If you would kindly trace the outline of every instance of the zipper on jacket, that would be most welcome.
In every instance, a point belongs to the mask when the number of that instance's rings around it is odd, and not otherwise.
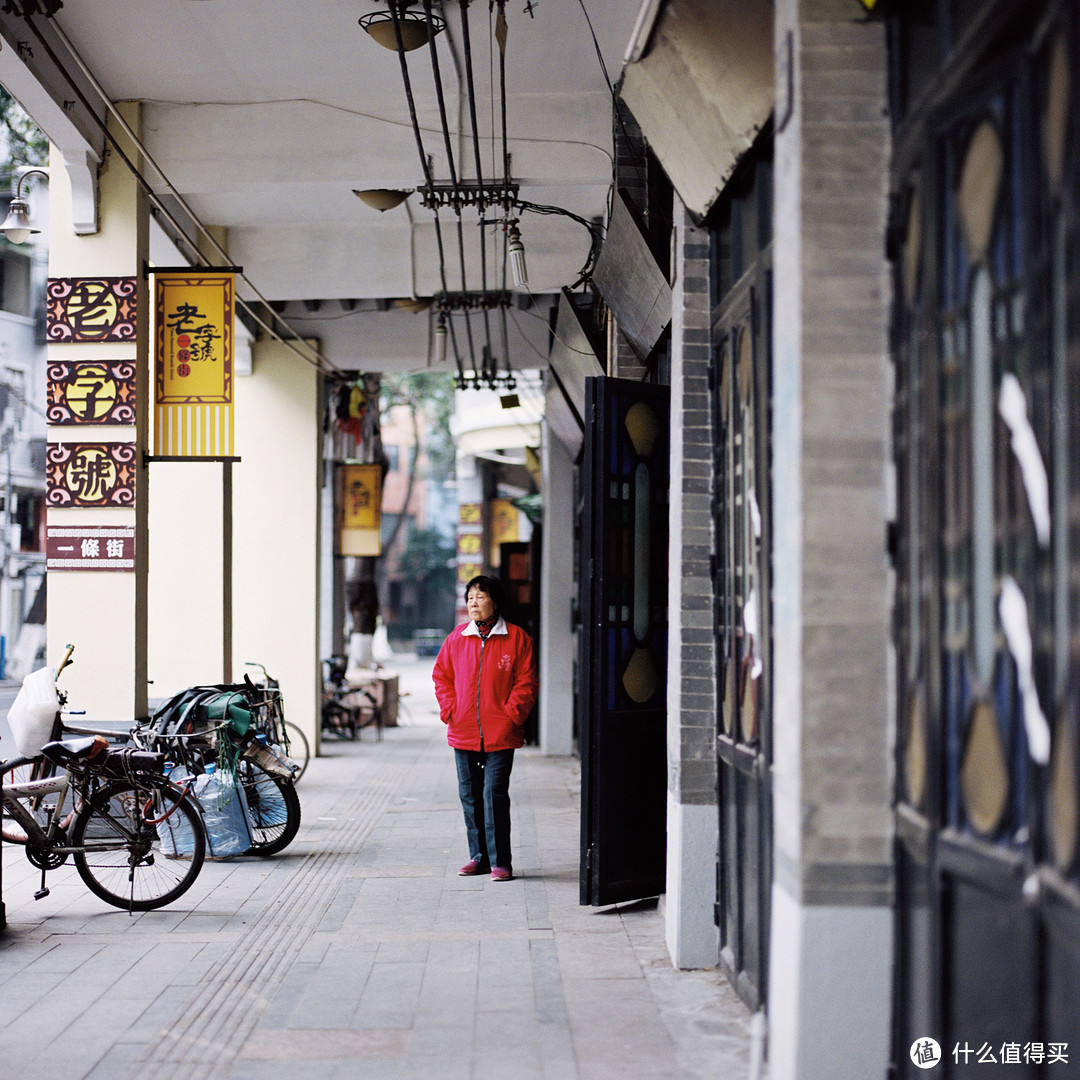
[[[477,720],[478,728],[480,736],[480,751],[484,753],[484,738],[481,719],[481,704],[480,700],[481,692],[481,685],[482,667],[484,651],[487,639],[481,636],[480,656],[478,667],[476,698]]]

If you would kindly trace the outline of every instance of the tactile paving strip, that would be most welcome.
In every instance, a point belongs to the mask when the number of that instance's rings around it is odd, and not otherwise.
[[[349,866],[411,771],[402,756],[421,752],[424,744],[383,742],[384,761],[359,778],[354,798],[333,808],[340,825],[320,833],[320,851],[309,854],[270,899],[229,954],[228,962],[217,965],[195,988],[159,1038],[149,1044],[127,1073],[127,1080],[140,1080],[150,1074],[157,1080],[218,1080],[228,1075],[232,1063],[287,974],[305,940],[316,930]]]

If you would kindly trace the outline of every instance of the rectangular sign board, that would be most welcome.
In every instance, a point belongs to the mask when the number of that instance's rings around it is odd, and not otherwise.
[[[82,526],[46,526],[46,567],[48,571],[67,570],[85,570],[124,571],[133,570],[135,565],[134,527]]]

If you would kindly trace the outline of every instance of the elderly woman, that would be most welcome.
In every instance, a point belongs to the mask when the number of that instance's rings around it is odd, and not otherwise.
[[[500,582],[482,574],[466,584],[465,600],[470,620],[449,633],[434,664],[433,679],[442,721],[448,726],[448,744],[454,749],[470,859],[458,872],[464,877],[490,872],[493,881],[509,881],[513,878],[509,783],[515,749],[524,745],[523,726],[537,698],[532,639],[518,626],[507,623],[500,613],[502,602]]]

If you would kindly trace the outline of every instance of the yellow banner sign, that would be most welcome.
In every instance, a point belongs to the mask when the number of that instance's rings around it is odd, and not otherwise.
[[[490,561],[493,566],[499,567],[501,557],[500,545],[505,542],[516,542],[519,536],[518,525],[518,511],[511,500],[495,498],[490,501]]]
[[[228,271],[155,273],[155,453],[164,456],[232,456],[234,275]]]
[[[339,554],[345,556],[372,556],[381,554],[381,533],[382,467],[378,464],[347,464],[340,467],[339,511],[340,515]]]

